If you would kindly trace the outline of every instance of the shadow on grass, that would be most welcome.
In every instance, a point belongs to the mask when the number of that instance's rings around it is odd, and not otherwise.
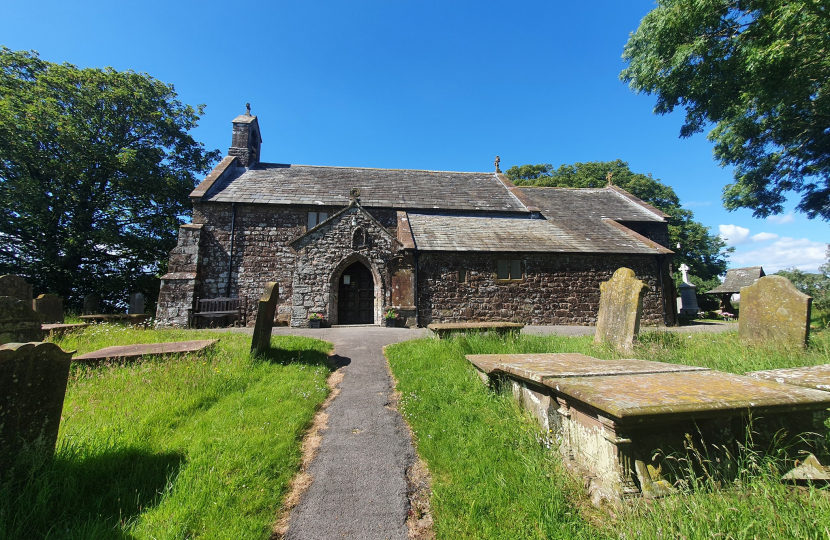
[[[272,347],[256,355],[258,360],[275,364],[285,365],[292,364],[302,364],[315,367],[320,366],[329,367],[329,356],[325,353],[319,351],[309,350],[295,350],[275,348]]]
[[[34,456],[18,464],[14,471],[5,477],[0,488],[0,539],[18,539],[39,538],[124,540],[133,538],[122,529],[136,520],[144,511],[157,505],[166,491],[172,486],[186,457],[179,453],[152,453],[139,449],[121,449],[97,455],[83,456],[80,452],[66,449],[54,459],[45,459]]]

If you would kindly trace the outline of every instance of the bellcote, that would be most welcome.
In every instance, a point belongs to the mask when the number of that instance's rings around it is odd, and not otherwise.
[[[233,125],[232,144],[229,150],[228,155],[237,157],[240,166],[249,167],[259,162],[260,156],[260,147],[262,142],[257,117],[250,114],[250,104],[246,104],[246,113],[238,116],[232,121]]]

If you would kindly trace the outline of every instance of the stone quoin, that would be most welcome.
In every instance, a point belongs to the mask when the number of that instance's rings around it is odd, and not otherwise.
[[[649,288],[643,300],[643,325],[675,325],[676,317],[666,214],[613,185],[599,189],[516,187],[497,168],[492,172],[460,172],[315,166],[260,162],[262,138],[258,118],[248,112],[233,120],[232,145],[227,155],[191,194],[193,222],[180,227],[178,245],[170,254],[168,272],[162,279],[157,311],[158,326],[187,326],[187,313],[198,298],[248,297],[248,325],[255,325],[257,300],[268,282],[277,282],[280,294],[276,323],[306,327],[310,315],[319,314],[326,324],[382,324],[384,314],[392,309],[406,326],[475,321],[583,325],[596,324],[602,282],[607,281],[620,266],[630,268]]]

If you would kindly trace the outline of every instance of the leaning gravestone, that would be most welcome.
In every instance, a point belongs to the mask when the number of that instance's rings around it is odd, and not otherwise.
[[[649,287],[642,281],[637,279],[633,270],[624,267],[616,270],[611,280],[600,284],[601,295],[596,329],[595,342],[607,342],[619,349],[631,348],[638,333],[643,309],[643,298]]]
[[[809,338],[810,317],[812,298],[796,289],[789,280],[782,276],[773,275],[762,277],[752,285],[741,288],[739,327],[739,335],[742,340],[749,342],[777,342],[783,344],[805,346]]]
[[[8,343],[0,346],[0,471],[4,472],[12,465],[21,451],[35,451],[53,453],[55,448],[67,383],[72,354],[51,343]]]
[[[83,311],[83,315],[88,315],[99,314],[100,312],[101,295],[97,293],[87,294],[84,298]]]
[[[26,282],[22,277],[15,275],[2,275],[0,278],[0,296],[7,296],[21,300],[30,305],[33,299],[32,285]]]
[[[33,300],[33,308],[42,318],[43,323],[50,324],[61,324],[64,320],[63,301],[59,296],[52,294],[42,294]]]
[[[258,309],[256,321],[252,339],[251,350],[258,354],[268,349],[270,345],[271,334],[279,296],[278,289],[278,284],[275,282],[268,282],[262,295],[258,303]]]
[[[130,294],[129,303],[129,314],[144,314],[144,309],[145,299],[143,293],[139,292],[135,292]]]
[[[31,301],[27,302],[7,296],[0,296],[0,344],[15,342],[27,342],[42,341],[43,333],[41,329],[42,317],[31,308]]]

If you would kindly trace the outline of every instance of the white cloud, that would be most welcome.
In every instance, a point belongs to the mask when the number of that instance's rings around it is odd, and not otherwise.
[[[771,274],[779,270],[792,267],[809,272],[816,272],[819,266],[825,262],[827,245],[826,243],[812,241],[806,238],[798,239],[783,237],[769,245],[756,249],[746,250],[738,250],[729,257],[730,267],[740,267],[762,265],[766,274]]]
[[[779,235],[774,233],[761,232],[752,236],[751,238],[753,242],[757,242],[771,240],[779,239]]]
[[[719,225],[720,236],[723,238],[726,243],[733,246],[742,244],[748,241],[749,229],[730,224],[728,225]]]
[[[769,221],[776,224],[783,224],[792,223],[794,220],[794,216],[792,212],[791,212],[782,216],[778,215],[769,216],[767,219]]]

